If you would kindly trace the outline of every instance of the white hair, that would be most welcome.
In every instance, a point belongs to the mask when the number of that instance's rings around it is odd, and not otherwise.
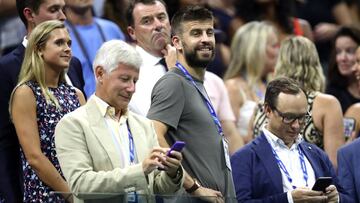
[[[127,43],[121,40],[111,40],[102,44],[102,45],[99,50],[98,50],[93,63],[93,69],[95,73],[95,67],[102,66],[105,70],[108,73],[117,68],[119,64],[122,64],[127,65],[137,70],[141,67],[142,61],[141,57],[134,47],[133,47]]]

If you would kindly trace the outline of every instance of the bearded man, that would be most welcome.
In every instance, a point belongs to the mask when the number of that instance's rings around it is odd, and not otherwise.
[[[212,13],[208,10],[202,7],[196,6],[189,6],[177,12],[172,19],[171,23],[173,36],[172,42],[177,52],[177,59],[176,68],[169,71],[158,81],[153,90],[152,95],[151,107],[148,114],[148,118],[152,119],[157,133],[160,146],[167,147],[179,140],[186,142],[186,146],[182,152],[184,158],[182,163],[186,173],[184,187],[185,191],[189,194],[198,196],[202,196],[205,201],[230,202],[235,199],[235,194],[228,153],[228,146],[219,120],[210,101],[209,97],[204,87],[203,83],[207,65],[213,60],[215,51],[214,20]]]

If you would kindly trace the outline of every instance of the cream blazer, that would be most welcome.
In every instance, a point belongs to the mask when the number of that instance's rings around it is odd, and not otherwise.
[[[94,98],[92,96],[85,105],[70,113],[64,116],[56,126],[55,135],[55,141],[57,156],[63,173],[72,192],[77,197],[74,202],[83,202],[83,200],[90,200],[84,202],[96,202],[95,199],[100,197],[95,193],[123,193],[135,190],[140,194],[162,194],[171,195],[177,193],[182,186],[184,179],[183,175],[179,184],[174,184],[170,177],[165,172],[156,170],[146,177],[142,168],[142,162],[150,153],[153,148],[159,146],[154,128],[150,120],[130,112],[128,115],[128,121],[134,140],[136,153],[139,163],[124,168],[120,168],[120,158],[118,155],[116,147],[113,141],[112,136],[98,107]],[[97,202],[111,202],[111,198],[106,200],[100,200]]]

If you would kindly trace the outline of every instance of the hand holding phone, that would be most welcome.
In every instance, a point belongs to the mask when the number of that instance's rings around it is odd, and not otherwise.
[[[176,151],[181,152],[185,145],[185,142],[181,141],[176,141],[171,147],[169,151],[165,154],[167,155],[165,156],[172,157],[171,154],[172,151]],[[158,170],[165,170],[162,168],[158,168]]]
[[[312,190],[325,192],[326,188],[331,185],[332,181],[332,177],[319,177],[316,181],[312,189]]]

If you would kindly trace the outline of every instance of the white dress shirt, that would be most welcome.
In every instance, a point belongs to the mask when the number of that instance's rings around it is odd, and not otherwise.
[[[158,62],[163,58],[159,57],[156,57],[147,52],[142,48],[140,46],[136,46],[136,49],[140,55],[143,61],[141,67],[140,66],[139,78],[136,84],[136,89],[129,104],[129,107],[131,111],[141,115],[146,116],[150,108],[151,102],[151,96],[152,90],[156,83],[166,72],[166,68]]]
[[[282,180],[283,188],[284,192],[287,192],[288,202],[293,203],[293,200],[291,195],[291,191],[294,190],[292,186],[296,186],[296,188],[303,187],[312,188],[315,182],[315,174],[313,168],[304,153],[304,159],[307,171],[308,178],[307,185],[305,180],[303,171],[301,167],[299,154],[298,149],[299,143],[303,141],[303,140],[300,134],[294,143],[289,149],[282,140],[273,134],[268,130],[267,131],[266,126],[262,129],[267,140],[275,151],[287,170],[289,174],[292,179],[292,183],[290,183],[284,171],[279,168],[281,172],[282,176]]]
[[[129,144],[130,140],[129,139],[127,121],[128,115],[128,111],[123,115],[120,118],[120,120],[115,119],[115,109],[116,108],[112,107],[100,98],[93,94],[92,97],[94,97],[97,105],[101,113],[104,118],[104,122],[106,122],[106,125],[113,138],[114,145],[116,146],[120,161],[121,165],[121,168],[125,168],[125,167],[130,165],[130,155]],[[136,152],[135,154],[136,147],[134,150],[135,159],[134,163],[137,163]]]

